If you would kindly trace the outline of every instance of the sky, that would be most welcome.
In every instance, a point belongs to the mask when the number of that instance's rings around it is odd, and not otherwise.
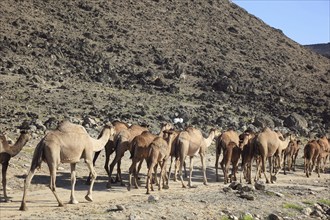
[[[281,29],[286,36],[303,45],[309,44],[326,43],[330,42],[330,0],[233,0],[231,1],[243,8],[250,13],[261,19],[267,24],[277,29]]]

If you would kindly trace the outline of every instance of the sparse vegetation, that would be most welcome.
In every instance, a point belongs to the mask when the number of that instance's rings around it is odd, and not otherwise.
[[[303,207],[299,205],[291,203],[284,203],[283,206],[283,208],[289,209],[293,209],[298,211],[302,211],[303,209]]]

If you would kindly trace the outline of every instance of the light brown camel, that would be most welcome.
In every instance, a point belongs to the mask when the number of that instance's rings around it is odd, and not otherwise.
[[[218,183],[219,179],[218,170],[219,162],[219,158],[221,154],[221,151],[224,151],[231,141],[232,142],[236,144],[236,146],[239,146],[239,136],[236,131],[231,130],[230,130],[223,132],[216,140],[216,160],[215,164],[216,174],[216,180]],[[231,162],[231,158],[228,158],[229,163]],[[239,155],[238,158],[239,160]],[[238,161],[237,162],[238,164]]]
[[[132,189],[131,188],[132,182],[132,174],[134,178],[134,184],[137,189],[138,187],[137,181],[138,177],[138,174],[141,168],[142,162],[148,158],[149,152],[149,146],[155,138],[159,137],[163,137],[164,133],[163,132],[167,130],[173,129],[173,125],[170,123],[162,123],[160,131],[158,135],[153,134],[149,131],[145,131],[141,134],[137,136],[132,140],[131,147],[131,155],[132,163],[129,169],[129,179],[128,190]],[[139,166],[137,170],[136,166],[139,162]]]
[[[193,159],[195,155],[200,154],[203,172],[203,181],[204,185],[207,185],[205,158],[206,149],[210,146],[216,134],[216,130],[212,128],[209,133],[208,137],[204,138],[202,134],[198,129],[192,127],[188,127],[179,134],[178,140],[178,150],[180,162],[179,169],[179,174],[182,185],[182,187],[186,187],[183,181],[182,171],[182,167],[185,160],[188,155],[190,158],[190,172],[188,184],[189,187],[192,187],[192,182],[191,180],[193,168]]]
[[[167,179],[166,182],[168,188],[168,180],[166,176],[166,164],[171,152],[172,144],[173,141],[176,136],[176,132],[172,131],[164,131],[164,137],[158,137],[153,140],[149,146],[149,151],[147,161],[148,170],[147,181],[147,190],[146,194],[149,194],[150,187],[153,192],[152,176],[152,173],[156,165],[159,164],[161,168],[159,182],[158,186],[158,190],[162,190],[162,183],[163,185],[163,189],[165,186],[164,179]],[[157,179],[157,172],[155,172],[155,179]]]
[[[281,155],[282,149],[285,149],[288,144],[290,140],[290,136],[285,139],[280,138],[278,134],[270,129],[271,128],[264,128],[262,132],[258,134],[255,141],[257,154],[260,155],[262,164],[262,170],[264,174],[266,180],[266,184],[270,182],[266,174],[266,163],[265,165],[267,158],[268,158],[270,169],[270,177],[271,183],[274,183],[274,181],[278,172],[276,172],[274,176],[272,175],[273,167],[272,161],[272,157],[276,154],[279,159],[280,162],[281,160]],[[260,171],[260,167],[258,165],[257,169],[257,173],[256,177],[257,181],[259,177],[258,175]]]
[[[31,136],[27,131],[23,130],[22,130],[20,135],[15,144],[11,145],[8,143],[7,139],[4,135],[0,134],[0,150],[1,148],[0,157],[0,162],[2,165],[2,182],[4,197],[5,201],[8,201],[8,198],[6,190],[7,180],[6,178],[7,172],[8,167],[10,159],[18,154],[26,144],[31,137]]]
[[[73,124],[67,121],[64,121],[59,124],[57,129],[49,132],[45,136],[38,144],[34,152],[30,170],[24,182],[24,192],[21,204],[20,210],[26,210],[26,193],[37,168],[41,166],[42,161],[46,162],[49,168],[50,174],[50,188],[57,200],[59,206],[63,206],[62,202],[59,198],[56,191],[56,170],[61,163],[70,163],[71,167],[71,185],[72,183],[71,192],[70,203],[74,204],[78,203],[74,195],[74,191],[76,180],[76,176],[75,172],[76,164],[82,158],[84,159],[91,173],[92,173],[91,182],[87,195],[85,196],[85,200],[92,201],[92,191],[95,179],[96,179],[96,173],[92,164],[93,152],[102,150],[105,145],[114,132],[112,125],[105,125],[100,134],[98,139],[91,138],[84,127],[79,125]]]
[[[113,137],[111,137],[105,146],[105,161],[104,168],[109,176],[109,165],[110,155],[115,151],[114,136],[116,136],[120,131],[125,130],[129,128],[129,126],[127,123],[116,120],[112,122],[112,123],[115,132]],[[95,168],[95,164],[98,157],[101,151],[97,151],[99,152],[95,152],[93,160],[93,165]],[[87,184],[90,184],[91,174],[92,173],[90,173],[86,181]],[[118,181],[119,179],[118,174],[115,181]]]

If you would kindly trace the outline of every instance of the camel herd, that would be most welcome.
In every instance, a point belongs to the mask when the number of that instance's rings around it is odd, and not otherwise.
[[[108,175],[107,187],[111,188],[112,182],[119,182],[124,185],[121,173],[121,162],[126,151],[130,151],[131,166],[129,168],[128,191],[133,186],[138,189],[138,177],[143,161],[146,161],[148,170],[146,187],[148,195],[152,191],[154,182],[158,185],[158,190],[169,187],[169,180],[171,176],[172,163],[175,161],[174,181],[176,181],[178,172],[182,187],[186,187],[183,178],[182,170],[185,166],[185,160],[188,155],[190,159],[189,170],[188,187],[193,187],[192,181],[193,163],[194,157],[199,154],[201,159],[203,175],[203,183],[207,185],[205,158],[206,151],[214,139],[216,144],[216,156],[215,161],[216,181],[220,180],[218,171],[219,159],[222,152],[222,158],[220,165],[223,172],[223,181],[226,183],[237,180],[237,172],[247,183],[252,184],[252,166],[254,162],[256,171],[254,180],[257,181],[263,174],[267,183],[275,183],[277,174],[284,168],[284,175],[288,169],[295,171],[295,165],[301,142],[292,135],[285,135],[267,128],[257,133],[247,130],[241,134],[233,130],[221,132],[215,129],[210,129],[208,137],[204,137],[199,129],[190,126],[182,130],[175,130],[171,123],[161,124],[160,131],[157,135],[150,132],[147,127],[136,125],[129,125],[118,120],[105,125],[97,139],[92,138],[87,132],[84,127],[67,121],[62,121],[56,129],[48,132],[41,140],[36,147],[33,156],[30,170],[24,182],[24,190],[20,210],[27,210],[26,203],[27,190],[36,171],[43,161],[47,163],[50,173],[50,182],[49,186],[57,201],[59,206],[64,206],[56,191],[56,171],[60,163],[69,163],[71,167],[71,194],[69,203],[74,204],[78,203],[75,197],[76,170],[76,163],[83,158],[90,172],[87,182],[90,186],[85,197],[86,201],[93,201],[92,194],[93,186],[97,175],[94,169],[95,163],[102,149],[105,149],[105,169]],[[330,152],[329,138],[324,136],[316,140],[311,140],[304,146],[304,171],[309,178],[315,168],[320,178],[320,170],[324,171]],[[2,179],[4,198],[8,199],[6,191],[6,173],[10,158],[16,156],[32,136],[27,132],[23,131],[15,144],[10,144],[6,136],[0,133],[0,162],[2,166]],[[269,163],[269,179],[266,173],[266,159]],[[112,179],[113,168],[117,165],[116,177]],[[109,167],[110,155],[115,152],[115,156]],[[169,160],[171,162],[168,171],[166,167]],[[239,162],[241,158],[241,171],[239,171]],[[157,169],[159,165],[159,180],[157,176]],[[231,173],[228,173],[231,165]]]

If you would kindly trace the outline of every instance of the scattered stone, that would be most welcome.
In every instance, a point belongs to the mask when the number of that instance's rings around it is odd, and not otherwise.
[[[243,186],[242,189],[243,192],[250,192],[255,190],[255,187],[253,186],[249,186],[245,185],[247,186]]]
[[[260,190],[265,190],[266,187],[264,182],[259,180],[260,181],[256,181],[254,187],[255,185],[255,189]]]
[[[148,202],[157,202],[159,199],[159,197],[151,195],[148,197]]]
[[[322,218],[324,216],[322,212],[318,210],[314,210],[310,215],[312,216],[321,217]]]
[[[303,214],[308,216],[314,211],[309,207],[307,207],[303,209],[302,212]]]
[[[284,219],[276,214],[273,213],[268,216],[268,220],[282,220]]]
[[[253,201],[254,199],[255,201],[255,197],[253,195],[242,193],[240,196],[241,198]]]
[[[125,209],[125,207],[121,205],[116,205],[118,211],[124,211]]]
[[[233,189],[229,187],[225,187],[224,186],[223,191],[227,193],[227,192],[231,192],[232,190]]]

